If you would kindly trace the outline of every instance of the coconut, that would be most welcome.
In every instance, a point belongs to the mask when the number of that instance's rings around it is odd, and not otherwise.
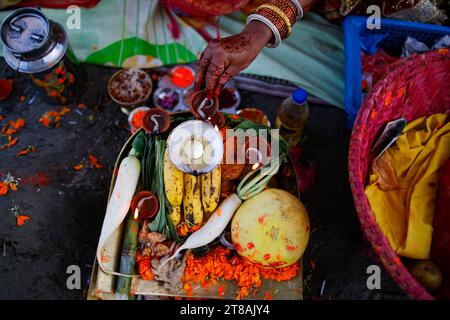
[[[308,242],[310,228],[308,214],[303,204],[293,195],[283,190],[271,188],[244,202],[237,211],[232,221],[231,233],[233,244],[240,256],[262,266],[277,268],[285,267],[293,264],[299,260],[303,254]]]

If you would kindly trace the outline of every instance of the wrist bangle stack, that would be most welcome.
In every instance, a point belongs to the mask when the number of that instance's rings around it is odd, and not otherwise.
[[[288,0],[270,0],[270,4],[277,7],[283,11],[289,18],[290,24],[293,25],[296,21],[298,18],[298,11],[296,7],[292,1]]]
[[[292,31],[292,25],[290,17],[286,14],[283,10],[276,6],[268,4],[263,4],[265,5],[262,5],[258,8],[257,13],[262,15],[265,16],[265,14],[271,11],[273,11],[276,15],[282,19],[287,28],[289,35]],[[281,38],[284,39],[284,37]]]
[[[298,19],[302,19],[304,15],[304,13],[301,5],[299,1],[300,0],[290,0],[291,3],[293,3],[297,10],[297,13]]]
[[[268,19],[273,22],[278,31],[279,31],[281,40],[285,39],[290,34],[288,26],[282,17],[271,10],[266,8],[261,8],[263,9],[258,10],[258,14]]]
[[[269,43],[265,46],[273,48],[278,47],[281,42],[281,38],[280,33],[278,29],[274,24],[274,23],[267,18],[261,15],[257,14],[251,14],[247,19],[247,23],[251,22],[252,21],[259,21],[267,25],[271,30],[273,34],[273,39],[269,41]]]
[[[278,46],[281,42],[289,36],[292,31],[292,27],[296,20],[303,17],[303,11],[298,0],[269,0],[268,3],[262,5],[257,8],[256,13],[249,16],[247,20],[247,23],[254,20],[260,21],[268,26],[271,30],[273,34],[272,38],[266,46],[274,48]]]

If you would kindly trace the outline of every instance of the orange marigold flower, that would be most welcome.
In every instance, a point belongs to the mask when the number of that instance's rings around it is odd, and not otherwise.
[[[299,268],[298,264],[283,268],[264,268],[243,259],[235,255],[229,257],[232,253],[229,249],[222,247],[217,247],[201,257],[195,257],[191,254],[187,257],[186,266],[183,277],[183,282],[195,282],[202,283],[206,277],[213,280],[221,278],[225,280],[233,280],[237,281],[238,291],[237,300],[248,296],[251,291],[254,295],[262,285],[262,279],[269,279],[279,281],[289,280],[297,276],[299,272]],[[220,294],[225,293],[219,288],[218,293]]]
[[[63,107],[59,112],[55,111],[49,111],[44,114],[43,115],[39,120],[39,122],[43,125],[47,127],[54,127],[56,128],[60,126],[60,123],[61,117],[71,111],[71,108],[67,107]]]
[[[94,156],[90,154],[88,155],[88,159],[92,166],[97,169],[100,169],[104,167],[103,164],[101,164],[99,160]]]
[[[8,188],[15,192],[17,190],[17,186],[19,182],[18,180],[9,173],[7,174],[2,176],[2,178],[0,182],[0,195],[4,195],[7,194]]]
[[[148,256],[141,256],[138,252],[136,255],[136,262],[138,267],[138,271],[141,276],[143,280],[153,280],[154,276],[151,270],[151,258]]]
[[[84,168],[85,164],[84,166],[84,163],[80,163],[78,164],[73,166],[73,169],[77,171],[78,171]]]
[[[0,181],[0,196],[6,195],[8,191],[8,185]]]
[[[43,117],[39,119],[39,122],[43,125],[47,127],[49,127],[51,124],[51,122],[49,118],[47,117]]]
[[[18,140],[17,136],[16,138],[12,138],[10,135],[8,138],[8,144],[7,146],[8,148],[16,144],[17,144]]]
[[[189,233],[189,229],[187,225],[183,222],[184,223],[180,223],[176,228],[177,234],[182,237],[184,237],[188,235]]]
[[[19,129],[23,127],[24,125],[25,127],[26,121],[22,118],[20,118],[15,121],[16,122],[11,122],[11,126],[15,128],[15,129]]]
[[[2,133],[8,136],[17,133],[19,129],[23,127],[26,123],[24,119],[22,118],[20,118],[15,121],[10,121],[5,124],[2,128]]]
[[[13,138],[12,136],[8,136],[8,143],[1,146],[0,149],[0,150],[4,150],[9,148],[13,146],[18,143],[18,138]]]
[[[18,226],[22,226],[27,221],[31,219],[29,216],[25,215],[18,215],[16,218],[17,224]]]
[[[192,294],[193,289],[191,285],[187,283],[186,282],[183,286],[183,290],[184,289],[187,296],[191,296]]]
[[[62,116],[66,114],[71,111],[71,108],[67,107],[63,107],[61,111],[59,113],[60,116]]]
[[[33,146],[27,146],[27,147],[23,149],[15,155],[18,157],[23,156],[29,153],[30,152],[31,152],[35,153],[37,150],[38,149]]]

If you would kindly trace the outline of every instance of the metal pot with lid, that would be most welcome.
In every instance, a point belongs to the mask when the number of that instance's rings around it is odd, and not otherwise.
[[[29,74],[35,84],[45,90],[50,97],[55,98],[64,103],[70,98],[74,98],[74,94],[73,90],[69,89],[75,82],[75,74],[74,62],[69,59],[66,53],[68,48],[68,37],[66,32],[61,25],[48,19],[46,15],[38,9],[26,7],[15,10],[5,18],[0,28],[0,39],[3,44],[3,54],[6,62],[13,69],[21,73]]]

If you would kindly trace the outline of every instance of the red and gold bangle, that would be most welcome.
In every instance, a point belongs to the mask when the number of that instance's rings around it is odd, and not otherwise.
[[[273,36],[265,46],[275,48],[285,39],[289,36],[292,31],[293,24],[299,19],[303,17],[303,10],[300,4],[299,0],[268,0],[267,3],[262,5],[256,9],[255,13],[250,15],[247,19],[247,23],[256,20],[266,24],[271,29]]]
[[[262,9],[258,9],[257,14],[258,14],[270,20],[275,26],[278,30],[280,34],[281,40],[286,39],[289,35],[289,31],[287,26],[284,20],[277,14],[273,11],[267,8],[260,8]]]
[[[272,11],[268,9],[263,8],[263,9],[258,10],[258,14],[268,19],[273,22],[273,23],[279,32],[282,40],[286,38],[288,35],[288,30],[286,25],[283,19],[278,15]]]
[[[291,24],[292,25],[295,23],[298,18],[298,13],[297,9],[291,0],[270,0],[270,2],[269,3],[279,8],[284,12],[285,12],[288,17]]]
[[[292,25],[287,14],[282,10],[278,7],[270,4],[263,4],[258,8],[257,13],[258,14],[260,13],[262,9],[267,9],[272,11],[276,14],[281,17],[287,27],[288,31],[288,34],[290,34],[292,30]]]

